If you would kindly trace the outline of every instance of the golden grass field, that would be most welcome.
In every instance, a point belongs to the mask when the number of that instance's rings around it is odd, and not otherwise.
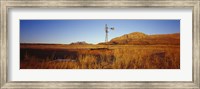
[[[55,44],[57,45],[49,44],[50,45],[44,44],[21,44],[20,47],[20,69],[180,69],[180,45],[109,45],[109,49],[108,50],[106,45],[69,45]]]

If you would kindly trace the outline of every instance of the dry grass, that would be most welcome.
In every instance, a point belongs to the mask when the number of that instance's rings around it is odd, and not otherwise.
[[[98,50],[100,49],[91,50],[88,48],[99,48],[100,46],[95,47],[94,45],[89,47],[87,44],[87,47],[77,47],[75,48],[78,55],[71,60],[69,61],[55,61],[54,57],[53,56],[42,59],[36,57],[38,56],[32,55],[28,53],[25,54],[23,60],[21,60],[20,67],[22,69],[179,69],[180,67],[180,46],[176,45],[153,45],[137,45],[139,46],[135,45],[114,45],[110,46],[110,50]],[[68,59],[72,58],[69,54],[70,53],[65,53],[67,54],[63,54],[67,60]],[[69,50],[69,48],[71,49],[74,47],[66,47],[65,50]],[[60,49],[65,48],[62,45]],[[40,47],[44,49],[45,51],[44,47]],[[49,47],[44,46],[47,48]],[[23,48],[25,47],[20,47]]]

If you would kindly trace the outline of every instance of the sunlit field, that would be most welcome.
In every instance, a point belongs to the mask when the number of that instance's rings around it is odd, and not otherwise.
[[[180,69],[180,45],[108,45],[74,45],[54,44],[21,44],[20,47],[20,68],[23,69]]]

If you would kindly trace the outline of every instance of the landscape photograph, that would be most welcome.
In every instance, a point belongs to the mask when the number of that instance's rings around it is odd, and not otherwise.
[[[85,19],[77,20],[20,20],[20,69],[180,69],[180,20],[143,20],[129,19],[125,20],[121,19],[99,19],[83,20]]]

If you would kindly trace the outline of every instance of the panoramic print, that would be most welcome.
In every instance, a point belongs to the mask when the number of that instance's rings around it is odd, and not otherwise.
[[[108,19],[102,20],[99,19],[95,20],[20,20],[20,69],[180,69],[180,20],[128,20]]]

